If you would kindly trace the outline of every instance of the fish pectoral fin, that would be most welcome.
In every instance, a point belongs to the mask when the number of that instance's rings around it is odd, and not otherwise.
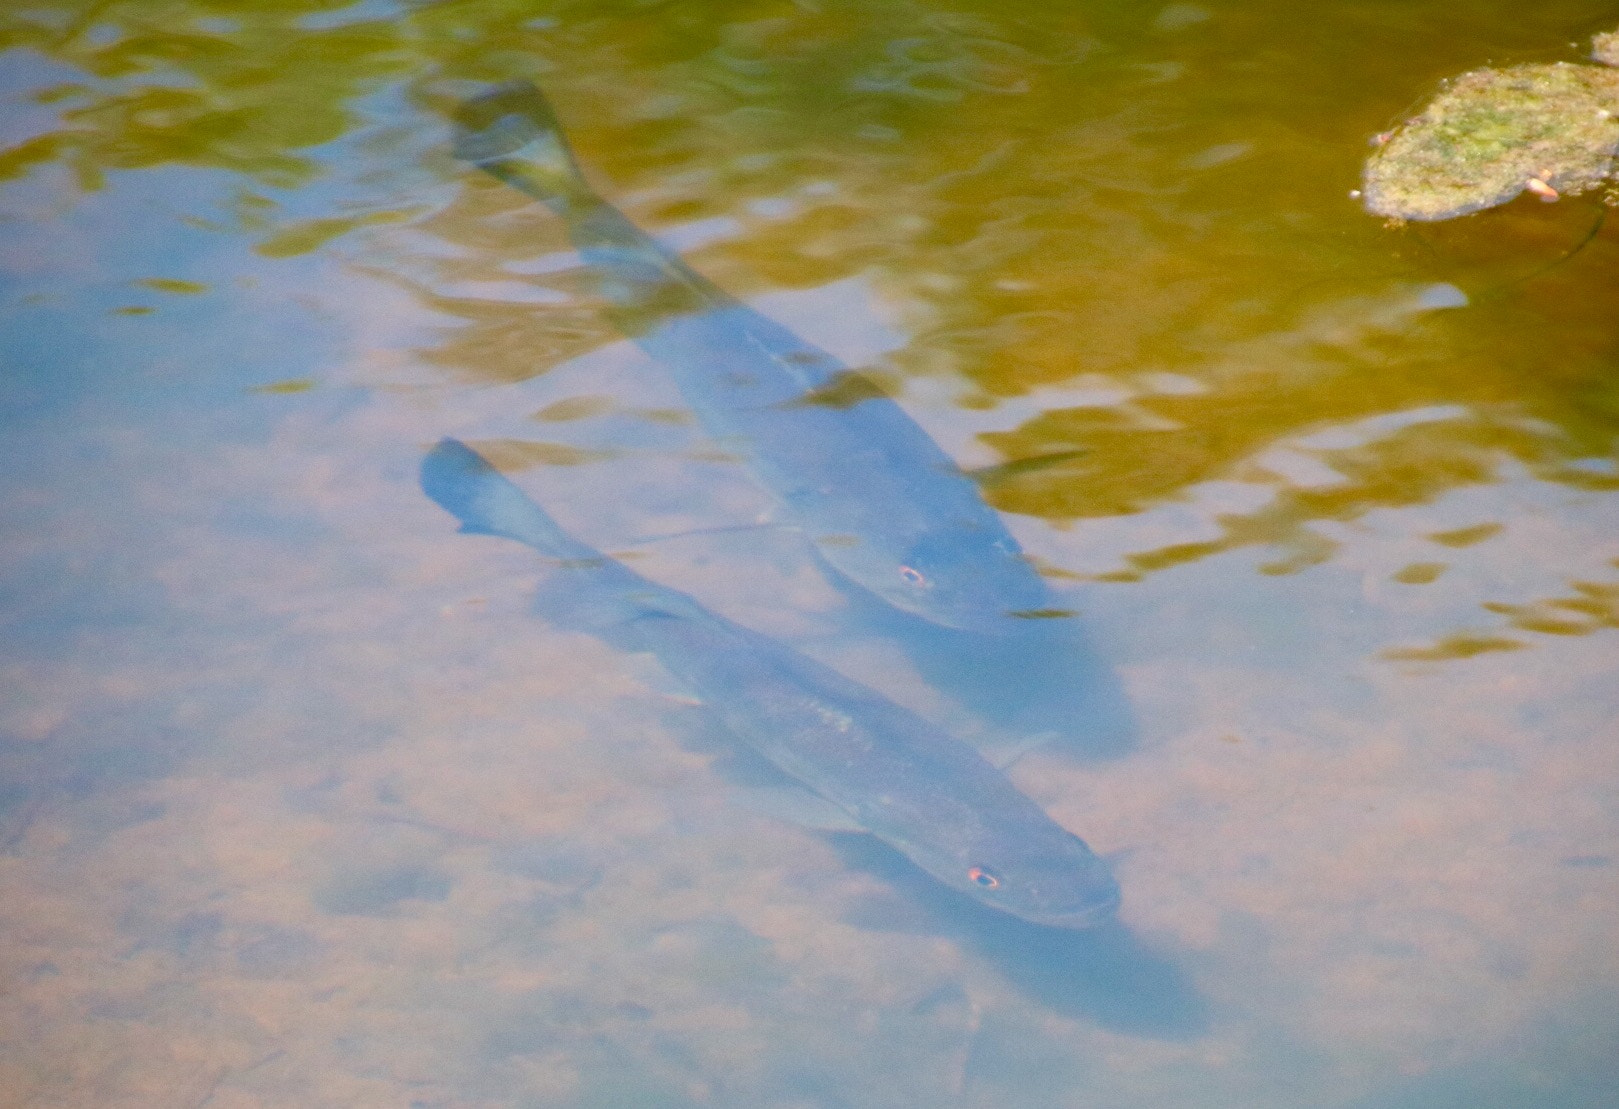
[[[626,546],[637,547],[665,541],[743,532],[755,532],[767,530],[790,530],[793,526],[770,519],[761,518],[749,524],[723,525],[691,529],[685,531],[634,537],[626,542]]]
[[[1099,856],[1112,868],[1120,865],[1136,855],[1140,849],[1138,846],[1130,846],[1103,853]]]
[[[834,832],[866,832],[865,828],[858,824],[851,815],[841,808],[807,789],[796,787],[747,787],[736,791],[741,804],[765,815],[817,831]]]
[[[991,487],[1021,475],[1059,466],[1090,454],[1089,449],[1072,449],[1008,461],[964,471],[965,475],[985,487]]]
[[[1059,733],[1053,729],[1018,738],[1007,743],[999,743],[981,748],[981,752],[986,760],[998,769],[1004,771],[1008,769],[1026,754],[1058,738]]]
[[[683,682],[673,674],[651,652],[625,652],[621,659],[621,664],[635,680],[663,698],[685,705],[699,705],[704,702]]]

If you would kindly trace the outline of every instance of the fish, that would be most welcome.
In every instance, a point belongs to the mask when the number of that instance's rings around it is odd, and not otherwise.
[[[794,784],[784,796],[803,822],[827,830],[865,832],[894,848],[936,880],[994,909],[1040,925],[1073,929],[1091,928],[1115,917],[1121,893],[1107,862],[1018,789],[977,750],[880,694],[787,645],[711,612],[689,595],[655,582],[566,533],[545,511],[476,451],[447,437],[426,453],[419,476],[425,494],[459,520],[461,532],[503,537],[532,547],[556,566],[536,597],[536,609],[562,626],[587,631],[622,649],[650,653],[745,746],[764,758]]]
[[[806,534],[825,565],[894,607],[949,629],[995,633],[1015,632],[1019,619],[1058,612],[1044,580],[974,482],[894,400],[869,379],[717,287],[601,197],[587,182],[548,101],[532,83],[515,81],[470,99],[455,111],[455,154],[549,207],[563,221],[580,257],[598,273],[609,312],[621,330],[668,371],[703,429],[738,459],[781,506],[783,517]]]

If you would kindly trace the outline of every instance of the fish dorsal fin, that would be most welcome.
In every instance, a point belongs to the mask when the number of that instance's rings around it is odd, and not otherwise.
[[[670,672],[652,653],[644,651],[628,651],[621,656],[621,664],[634,679],[661,697],[678,704],[695,706],[704,703],[690,687]]]
[[[1009,742],[993,744],[980,749],[985,759],[998,769],[1004,771],[1008,769],[1028,753],[1058,738],[1059,733],[1055,731],[1044,731],[1031,735],[1017,738]]]

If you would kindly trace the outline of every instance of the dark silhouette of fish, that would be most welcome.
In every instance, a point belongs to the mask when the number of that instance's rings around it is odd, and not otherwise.
[[[592,632],[623,648],[650,652],[743,742],[798,784],[789,803],[800,819],[829,830],[867,832],[895,848],[934,878],[997,909],[1038,924],[1085,928],[1112,918],[1120,896],[1108,865],[1078,837],[1060,826],[976,751],[875,692],[779,642],[706,610],[694,598],[653,582],[565,533],[546,513],[478,454],[456,440],[444,439],[426,456],[420,472],[423,491],[461,521],[461,531],[512,538],[555,560],[559,568],[541,592],[538,607],[554,620]]]
[[[549,104],[531,83],[498,86],[460,107],[455,153],[550,207],[564,222],[580,256],[600,274],[611,312],[624,333],[669,370],[703,428],[740,459],[813,542],[825,563],[890,604],[945,627],[997,633],[1014,629],[1020,616],[1052,615],[1056,610],[1049,591],[995,511],[984,502],[977,486],[891,398],[838,360],[720,290],[599,196],[584,179]]]

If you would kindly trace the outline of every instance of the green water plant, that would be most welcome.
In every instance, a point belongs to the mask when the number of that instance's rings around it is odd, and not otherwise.
[[[1614,180],[1619,142],[1619,68],[1619,31],[1595,37],[1592,56],[1605,65],[1562,63],[1478,69],[1454,78],[1422,112],[1385,137],[1366,164],[1362,196],[1367,211],[1390,218],[1428,221],[1448,219],[1505,203],[1526,190],[1548,201],[1598,188]]]

